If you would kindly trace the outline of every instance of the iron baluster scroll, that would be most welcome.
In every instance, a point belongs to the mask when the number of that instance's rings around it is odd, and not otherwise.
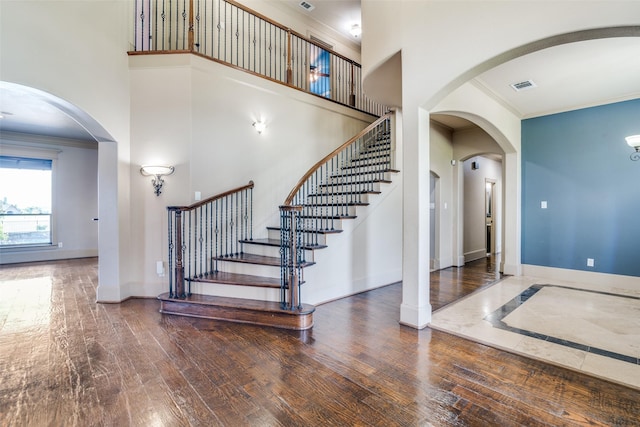
[[[169,292],[170,298],[184,299],[191,294],[190,284],[193,279],[205,278],[218,271],[217,258],[236,256],[243,253],[243,245],[240,241],[253,240],[253,192],[254,184],[251,180],[247,185],[233,189],[188,206],[167,206],[168,218],[169,279]],[[190,287],[185,287],[185,281]]]

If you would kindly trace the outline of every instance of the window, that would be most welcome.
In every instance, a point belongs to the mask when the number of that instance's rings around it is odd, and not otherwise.
[[[315,45],[311,45],[310,50],[310,92],[327,98],[331,98],[330,77],[330,53],[327,51]]]
[[[0,247],[8,247],[38,245],[51,245],[53,241],[52,236],[52,202],[53,158],[37,158],[1,155],[0,160]]]

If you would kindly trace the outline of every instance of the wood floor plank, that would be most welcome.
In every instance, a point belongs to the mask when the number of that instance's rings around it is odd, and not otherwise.
[[[417,425],[450,426],[522,425],[529,426],[640,426],[640,391],[489,347],[432,329],[418,331],[399,324],[401,283],[317,306],[314,328],[308,331],[288,331],[256,326],[161,315],[155,299],[134,299],[118,304],[96,304],[97,262],[93,259],[0,266],[0,425],[17,426],[83,425],[258,426],[312,426],[321,425],[412,426]],[[430,302],[437,309],[500,278],[494,258],[431,273]]]

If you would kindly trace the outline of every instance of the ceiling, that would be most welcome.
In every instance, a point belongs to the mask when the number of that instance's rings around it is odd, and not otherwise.
[[[481,88],[521,118],[527,118],[630,99],[640,98],[640,37],[627,37],[576,42],[549,48],[517,58],[494,68],[476,77],[472,82]],[[33,90],[26,91],[20,86],[0,82],[0,131],[44,135],[77,140],[95,141],[70,115],[57,107],[48,94]],[[303,13],[342,34],[354,42],[354,37],[348,32],[352,25],[360,22],[360,0],[304,0],[315,7],[310,12],[299,6],[300,0],[282,0],[281,4],[298,13]],[[453,130],[473,125],[466,120],[450,116],[434,115],[434,119]],[[527,80],[534,81],[535,87],[517,92],[509,85]]]

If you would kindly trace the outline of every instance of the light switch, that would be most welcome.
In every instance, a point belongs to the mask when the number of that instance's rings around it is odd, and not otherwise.
[[[200,201],[201,199],[201,192],[199,191],[195,191],[195,201]]]
[[[541,209],[547,209],[547,201],[541,201]]]

